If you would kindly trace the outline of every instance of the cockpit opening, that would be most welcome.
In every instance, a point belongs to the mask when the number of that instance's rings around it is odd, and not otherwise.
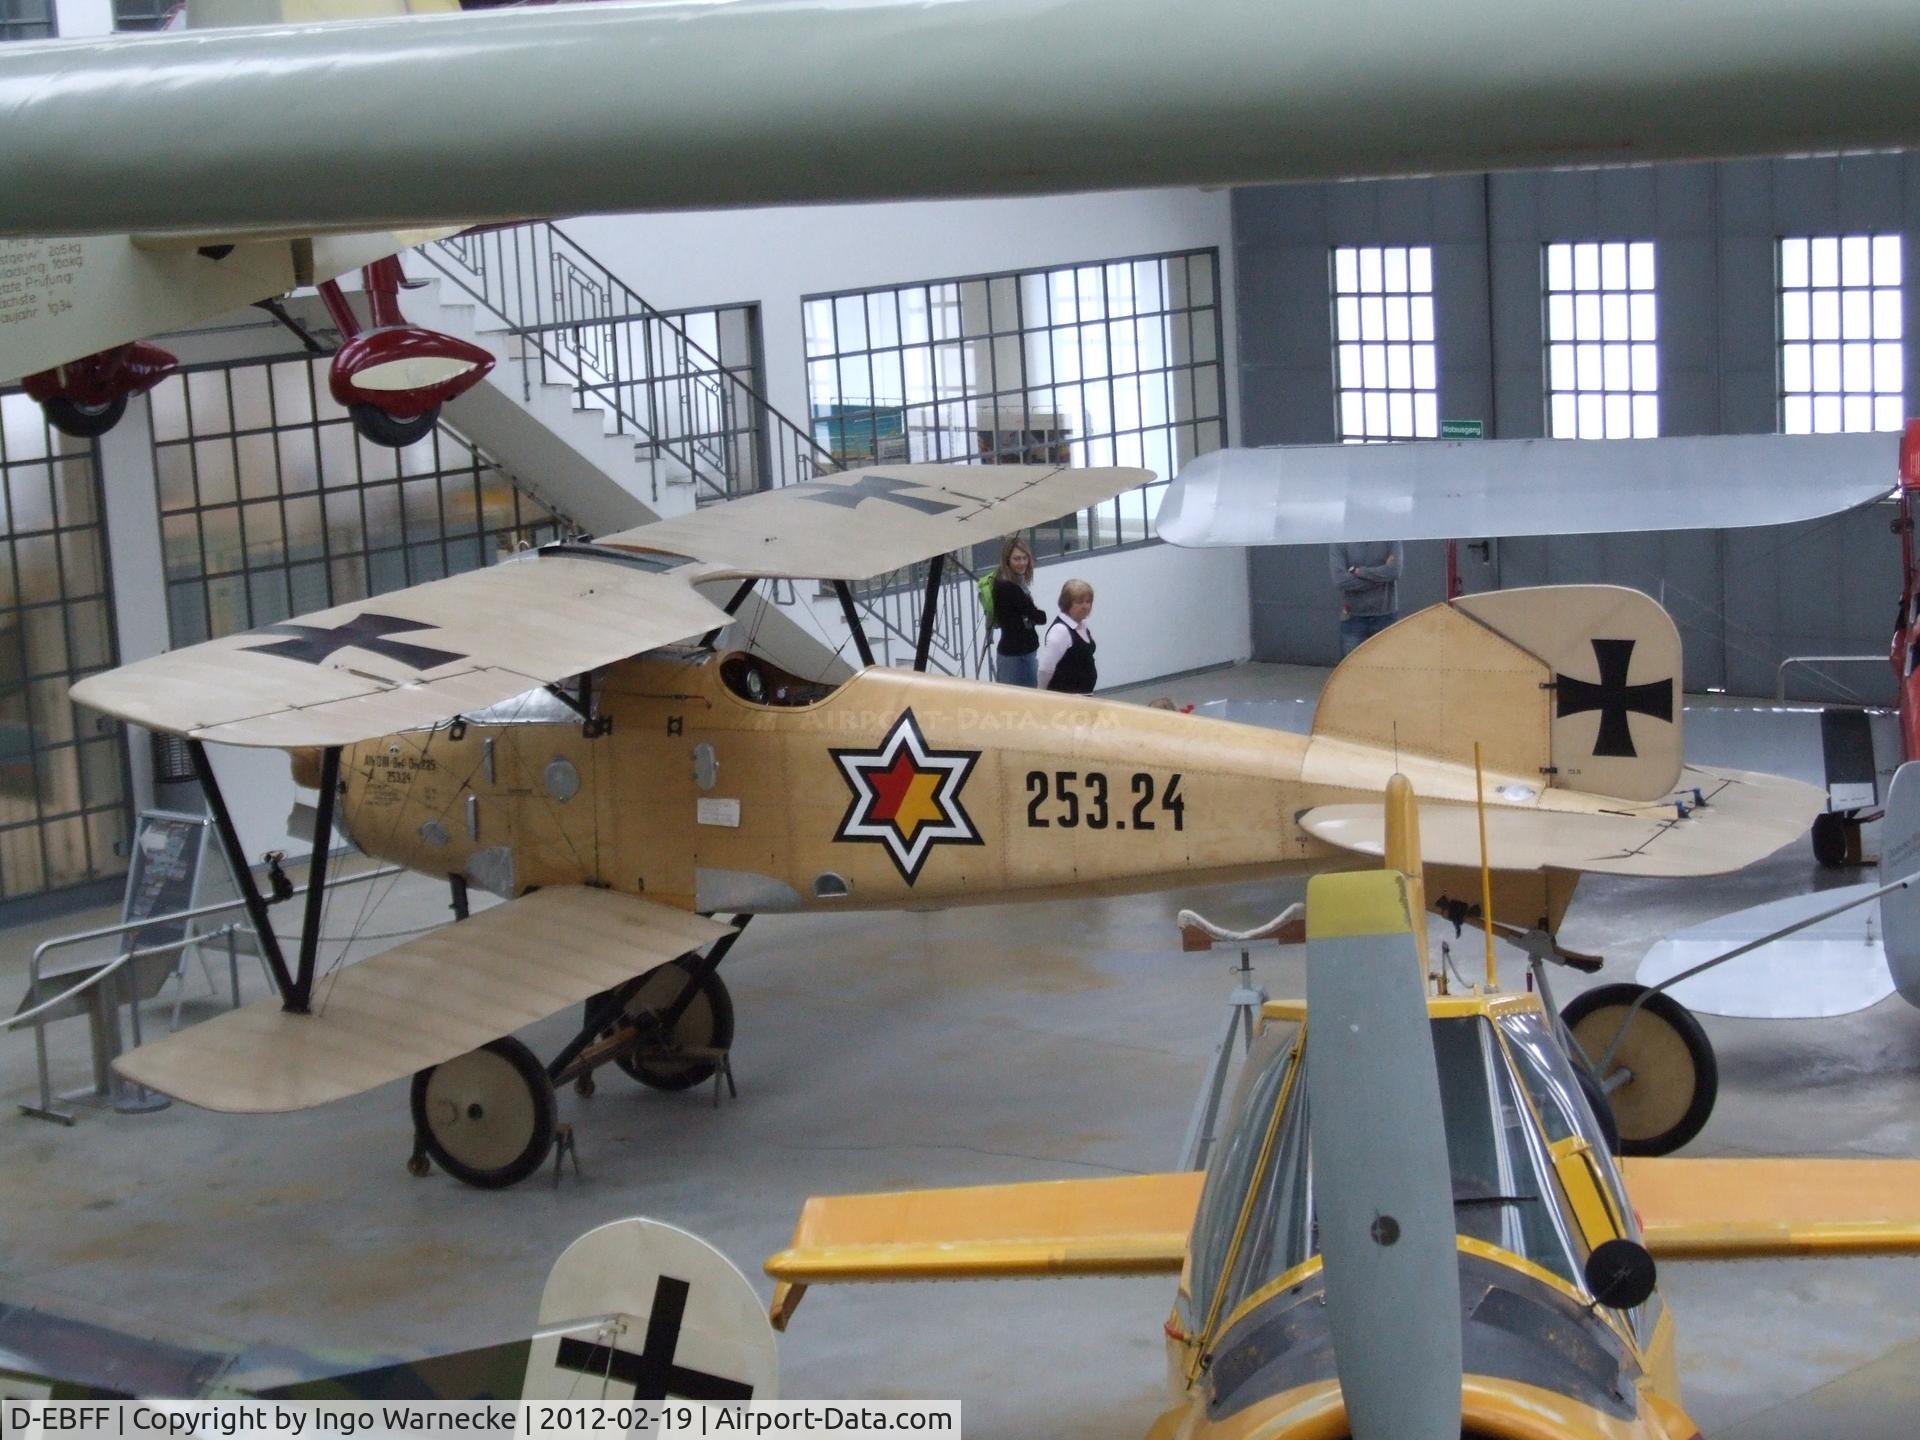
[[[724,657],[719,664],[722,683],[735,697],[755,705],[781,708],[810,706],[827,698],[838,688],[837,684],[802,679],[759,656],[736,652]]]

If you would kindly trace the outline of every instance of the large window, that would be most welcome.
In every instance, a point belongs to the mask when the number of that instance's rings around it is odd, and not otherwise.
[[[157,31],[163,29],[169,16],[180,6],[181,0],[113,0],[113,6],[116,30],[123,32],[134,31]]]
[[[1343,443],[1437,437],[1439,433],[1432,257],[1429,247],[1343,247],[1332,251],[1332,286],[1337,362],[1336,380],[1339,432]]]
[[[1549,435],[1553,438],[1645,438],[1659,435],[1655,248],[1652,242],[1555,243],[1545,246],[1545,321]]]
[[[0,0],[0,41],[52,38],[57,32],[53,0]]]
[[[258,627],[287,617],[480,567],[505,551],[562,537],[567,524],[517,487],[495,463],[445,427],[400,452],[363,442],[327,391],[325,359],[301,358],[203,369],[172,377],[152,392],[153,431],[172,641],[176,646]]]
[[[1901,236],[1863,235],[1782,238],[1779,245],[1780,418],[1783,431],[1790,434],[1900,430],[1904,422],[1904,371]]]
[[[73,682],[116,663],[116,650],[94,446],[50,430],[38,405],[18,392],[0,395],[0,472],[5,501],[0,548],[0,898],[15,899],[123,872],[128,798],[123,745],[117,727],[92,711],[80,711],[66,698]]]
[[[1042,554],[1148,540],[1166,480],[1191,458],[1226,443],[1217,255],[1210,249],[808,297],[804,303],[811,421],[817,440],[845,464],[899,461],[1061,462],[1079,466],[1136,465],[1154,470],[1158,481],[1042,530],[1034,538]]]

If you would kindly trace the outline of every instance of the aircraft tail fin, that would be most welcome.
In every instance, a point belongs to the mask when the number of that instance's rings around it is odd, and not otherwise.
[[[1672,621],[1654,600],[1640,591],[1615,586],[1573,585],[1478,593],[1428,608],[1366,641],[1337,667],[1321,694],[1313,733],[1471,767],[1474,741],[1480,741],[1488,771],[1518,777],[1542,776],[1542,785],[1644,801],[1660,798],[1673,789],[1681,769],[1680,640]]]

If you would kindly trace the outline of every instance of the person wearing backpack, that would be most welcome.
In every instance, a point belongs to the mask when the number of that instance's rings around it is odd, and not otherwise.
[[[1004,542],[999,563],[992,575],[988,621],[999,630],[996,654],[996,678],[1001,682],[1033,688],[1038,684],[1037,653],[1039,646],[1039,628],[1048,618],[1033,602],[1030,591],[1034,557],[1025,542],[1015,535]]]

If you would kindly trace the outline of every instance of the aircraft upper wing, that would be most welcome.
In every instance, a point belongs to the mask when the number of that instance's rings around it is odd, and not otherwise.
[[[1649,876],[1693,876],[1725,873],[1746,866],[1799,837],[1825,805],[1824,791],[1800,782],[1763,774],[1686,766],[1674,795],[1690,809],[1682,819],[1674,803],[1607,802],[1607,798],[1546,789],[1532,805],[1488,804],[1486,812],[1487,859],[1492,869],[1531,871],[1550,867],[1572,871]],[[1423,856],[1428,863],[1478,867],[1481,853],[1477,811],[1471,803],[1460,803],[1457,784],[1446,803],[1430,798],[1437,787],[1423,787],[1420,829]],[[1383,855],[1385,823],[1382,805],[1376,802],[1315,807],[1300,817],[1301,826],[1320,840],[1369,856]],[[1707,804],[1695,808],[1693,789],[1698,788]]]
[[[1036,465],[915,464],[868,467],[748,496],[721,506],[602,537],[603,545],[667,552],[708,562],[714,573],[744,576],[847,580],[864,579],[971,544],[1023,530],[1109,498],[1154,479],[1153,471],[1131,467],[1077,468]]]
[[[774,1324],[783,1329],[806,1286],[819,1283],[1178,1273],[1183,1263],[1205,1173],[1191,1172],[808,1198],[789,1247],[767,1260],[765,1270],[778,1281],[772,1307]]]
[[[1226,449],[1203,454],[1181,468],[1163,501],[1156,524],[1161,538],[1182,546],[1232,546],[1525,536],[1772,525],[1810,519],[1871,501],[1892,489],[1896,474],[1896,435],[1756,435],[1577,441],[1537,439]]]
[[[132,1050],[114,1063],[120,1074],[153,1090],[210,1110],[241,1113],[285,1112],[344,1098],[452,1058],[631,979],[727,933],[729,928],[694,914],[611,890],[571,886],[542,888],[316,980],[311,1015],[289,1014],[271,997]],[[566,945],[550,942],[564,932]]]
[[[1647,1247],[1659,1258],[1721,1259],[1830,1254],[1912,1253],[1920,1250],[1920,1160],[1869,1158],[1634,1158],[1621,1161],[1629,1194],[1642,1219]]]
[[[444,720],[626,656],[726,625],[730,617],[679,578],[647,568],[635,557],[575,552],[547,553],[382,595],[167,653],[86,679],[72,689],[73,700],[138,724],[211,742],[278,747],[338,745]]]

